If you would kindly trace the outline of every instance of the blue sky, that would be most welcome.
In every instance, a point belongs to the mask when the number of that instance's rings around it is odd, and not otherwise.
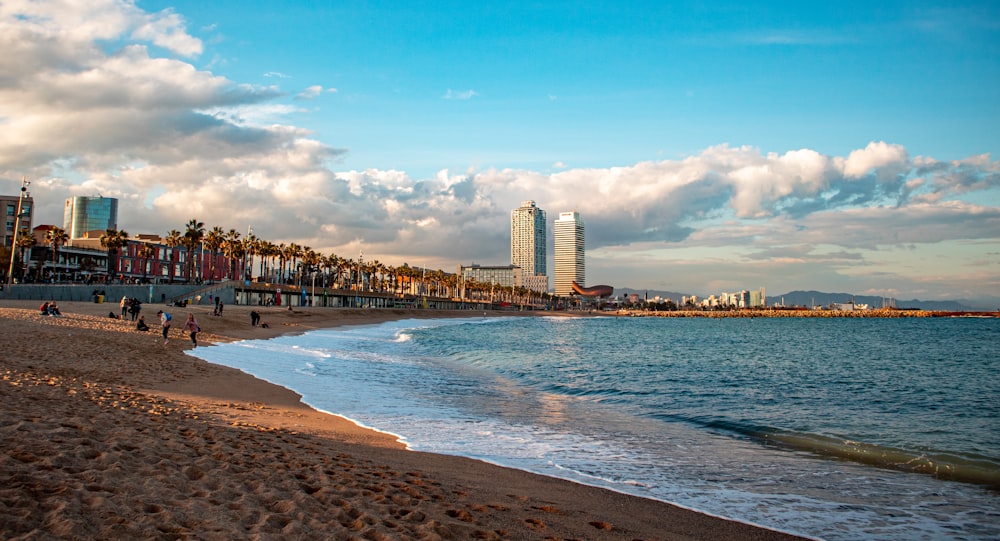
[[[765,286],[770,293],[809,289],[915,298],[1000,298],[1000,98],[1000,8],[991,2],[769,3],[583,2],[504,3],[414,2],[139,1],[37,2],[10,0],[0,5],[0,88],[0,191],[14,193],[21,176],[28,175],[41,217],[58,224],[65,197],[100,193],[121,198],[119,226],[131,233],[166,233],[195,217],[209,224],[255,233],[276,242],[296,242],[326,252],[453,270],[459,264],[508,264],[509,211],[532,198],[555,219],[560,211],[579,210],[587,225],[587,283],[709,294]]]
[[[321,94],[298,123],[314,130],[325,142],[351,150],[343,164],[352,168],[399,168],[421,177],[445,168],[592,166],[625,165],[645,160],[684,157],[716,144],[750,145],[774,152],[810,148],[825,154],[843,155],[875,139],[906,145],[910,153],[952,160],[996,150],[1000,139],[994,124],[1000,113],[995,84],[1000,80],[1000,44],[997,39],[1000,10],[986,2],[953,8],[911,2],[885,3],[732,3],[602,2],[516,3],[496,8],[467,2],[445,3],[386,2],[360,7],[349,2],[338,6],[268,2],[177,2],[149,7],[174,7],[213,49],[198,64],[237,81],[279,86],[288,93],[317,84],[337,92]]]

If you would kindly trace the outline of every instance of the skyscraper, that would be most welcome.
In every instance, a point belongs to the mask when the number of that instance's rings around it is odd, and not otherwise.
[[[67,199],[65,203],[63,228],[70,239],[83,238],[88,231],[117,229],[117,208],[118,200],[114,198],[73,196]]]
[[[559,213],[559,218],[554,224],[555,280],[555,295],[570,295],[572,291],[572,282],[577,282],[581,287],[585,286],[585,247],[584,224],[577,211]]]
[[[520,207],[511,212],[511,264],[521,268],[524,276],[547,275],[546,253],[547,233],[546,215],[545,211],[537,207],[533,200],[523,201]]]

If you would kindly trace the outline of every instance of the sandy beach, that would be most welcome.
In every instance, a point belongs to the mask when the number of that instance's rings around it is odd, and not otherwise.
[[[641,498],[456,457],[408,451],[393,438],[304,406],[296,394],[232,369],[203,362],[183,353],[193,346],[179,328],[188,313],[194,313],[202,326],[199,348],[217,341],[259,339],[341,325],[369,324],[399,318],[472,316],[469,312],[381,310],[257,308],[268,328],[250,327],[250,306],[227,306],[222,317],[213,316],[210,307],[171,308],[175,324],[166,346],[160,337],[155,305],[143,306],[151,332],[134,331],[134,323],[107,317],[117,304],[61,303],[62,318],[40,316],[37,301],[0,301],[0,323],[4,344],[0,368],[0,538],[11,539],[604,539],[616,540],[791,539],[795,537]]]

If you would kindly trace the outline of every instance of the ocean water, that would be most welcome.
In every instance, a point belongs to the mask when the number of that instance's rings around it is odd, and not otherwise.
[[[192,350],[200,358],[242,370],[299,392],[309,405],[398,436],[413,449],[464,456],[682,505],[690,508],[783,531],[828,540],[1000,539],[1000,319],[701,319],[528,317],[419,320],[325,330],[264,341],[246,341]]]

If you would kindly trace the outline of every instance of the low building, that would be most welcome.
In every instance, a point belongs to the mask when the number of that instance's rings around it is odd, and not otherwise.
[[[472,281],[482,284],[491,284],[502,288],[523,287],[522,269],[516,265],[494,266],[483,266],[474,264],[469,266],[459,266],[458,271],[458,275],[461,281],[465,283]]]

